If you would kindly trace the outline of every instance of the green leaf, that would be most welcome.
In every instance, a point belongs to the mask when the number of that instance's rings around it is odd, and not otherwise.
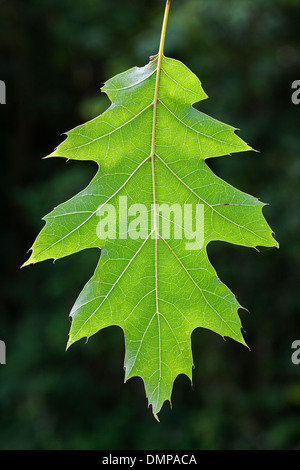
[[[67,132],[67,138],[49,157],[96,161],[100,168],[89,186],[71,199],[55,208],[45,219],[46,224],[32,247],[32,254],[26,265],[51,258],[57,259],[87,248],[101,248],[101,256],[94,274],[79,296],[70,314],[72,321],[68,346],[84,337],[89,337],[105,327],[116,324],[123,329],[126,343],[125,380],[135,376],[142,377],[149,403],[156,417],[164,402],[170,399],[174,380],[180,374],[186,374],[191,380],[193,363],[191,348],[191,334],[195,328],[202,327],[245,344],[241,331],[241,323],[237,312],[240,306],[233,293],[219,279],[207,256],[206,247],[210,241],[220,240],[249,247],[264,246],[277,246],[271,231],[262,214],[263,202],[236,189],[216,176],[205,163],[205,159],[252,149],[235,134],[235,129],[212,118],[195,109],[192,104],[207,98],[197,77],[180,62],[163,56],[161,46],[159,55],[152,58],[144,68],[135,67],[109,80],[102,89],[113,102],[107,111],[93,120]],[[198,249],[187,249],[187,239],[162,234],[163,216],[156,204],[202,207],[203,213],[202,225],[203,237]],[[124,216],[126,211],[125,202],[128,208],[137,203],[144,206],[149,225],[141,228],[140,238],[131,237]],[[108,202],[116,211],[116,239],[99,234],[99,208],[106,209]],[[184,222],[178,224],[175,215],[171,221],[172,230],[184,228]]]

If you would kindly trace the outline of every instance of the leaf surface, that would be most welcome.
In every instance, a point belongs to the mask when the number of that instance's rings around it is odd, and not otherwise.
[[[236,135],[234,128],[218,121],[194,108],[193,104],[207,98],[197,77],[179,61],[163,57],[160,65],[156,55],[144,68],[135,67],[109,80],[102,89],[109,97],[112,103],[108,110],[98,117],[67,132],[67,138],[49,157],[97,161],[99,169],[89,186],[71,199],[55,208],[45,219],[46,224],[33,245],[31,257],[24,265],[52,258],[57,259],[88,248],[101,248],[101,256],[93,276],[84,287],[71,312],[72,323],[69,337],[68,346],[84,337],[90,337],[100,330],[111,325],[117,325],[123,329],[126,343],[125,368],[126,380],[136,375],[143,378],[149,403],[156,417],[165,400],[170,400],[174,380],[180,374],[186,374],[191,380],[193,363],[191,348],[191,334],[196,327],[206,328],[244,344],[238,312],[240,306],[233,293],[219,279],[207,256],[206,248],[209,241],[220,240],[249,247],[264,246],[277,246],[271,230],[262,214],[263,202],[233,187],[216,176],[205,163],[205,159],[252,149]],[[203,210],[203,246],[196,250],[187,250],[187,240],[162,235],[163,216],[154,204],[202,206]],[[128,208],[136,204],[146,208],[149,225],[141,228],[140,237],[131,237],[124,222],[125,200]],[[108,203],[115,207],[117,239],[99,238],[99,208],[104,208]],[[175,231],[175,217],[171,224]]]

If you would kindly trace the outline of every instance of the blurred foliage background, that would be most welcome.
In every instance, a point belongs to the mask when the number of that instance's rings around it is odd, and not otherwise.
[[[217,242],[208,247],[209,256],[223,281],[236,293],[240,301],[251,313],[240,311],[251,352],[231,339],[226,341],[210,331],[198,329],[192,334],[195,369],[192,389],[187,377],[177,377],[172,399],[173,410],[165,403],[158,424],[147,407],[142,381],[136,378],[123,385],[124,343],[122,329],[111,327],[92,337],[86,345],[82,340],[65,352],[69,325],[68,314],[78,294],[93,272],[98,258],[97,250],[85,251],[53,263],[49,261],[19,270],[20,266],[27,258],[26,253],[43,225],[41,217],[86,186],[97,170],[93,162],[64,162],[59,159],[41,160],[62,141],[62,133],[104,111],[110,102],[98,89],[108,78],[135,65],[142,66],[157,52],[164,6],[164,0],[71,0],[0,0],[0,77],[7,85],[7,104],[0,107],[2,229],[1,236],[3,275],[1,283],[0,316],[0,337],[7,345],[7,365],[0,365],[0,449],[300,449],[300,366],[291,362],[291,343],[300,337],[299,295],[300,231],[300,193],[299,122],[300,108],[291,103],[291,83],[300,77],[299,0],[173,0],[167,34],[165,53],[184,62],[200,78],[209,98],[197,107],[217,119],[241,128],[239,135],[262,153],[250,152],[208,162],[218,175],[235,186],[269,203],[264,212],[280,244],[280,249],[254,250]]]

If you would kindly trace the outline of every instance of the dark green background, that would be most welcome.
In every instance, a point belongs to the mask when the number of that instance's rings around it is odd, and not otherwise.
[[[262,153],[249,152],[213,160],[209,164],[218,175],[235,186],[270,203],[263,211],[280,244],[280,249],[265,249],[261,252],[224,243],[215,243],[208,247],[210,257],[220,276],[250,312],[240,311],[250,351],[230,339],[226,341],[211,331],[198,329],[192,335],[195,367],[193,391],[187,378],[182,376],[176,380],[172,398],[173,410],[165,403],[158,424],[147,407],[142,380],[134,379],[123,385],[124,340],[121,328],[109,328],[92,337],[86,345],[82,340],[65,352],[69,325],[68,314],[77,296],[96,266],[98,250],[85,251],[58,261],[54,265],[49,261],[19,270],[20,265],[27,259],[26,253],[43,224],[41,217],[86,186],[96,171],[96,164],[89,162],[69,162],[59,159],[41,160],[63,140],[62,133],[104,111],[110,102],[98,89],[108,78],[135,65],[142,66],[157,52],[164,5],[164,0],[8,0],[0,1],[0,78],[7,84],[7,104],[0,107],[1,171],[1,262],[4,267],[1,281],[0,320],[0,338],[7,344],[7,365],[0,365],[0,449],[300,449],[300,366],[291,362],[291,343],[300,337],[299,293],[300,231],[300,166],[299,125],[300,107],[291,103],[291,83],[300,77],[300,6],[297,0],[173,0],[166,39],[165,54],[183,61],[200,79],[210,98],[198,105],[201,110],[220,120],[240,128],[239,135]]]

